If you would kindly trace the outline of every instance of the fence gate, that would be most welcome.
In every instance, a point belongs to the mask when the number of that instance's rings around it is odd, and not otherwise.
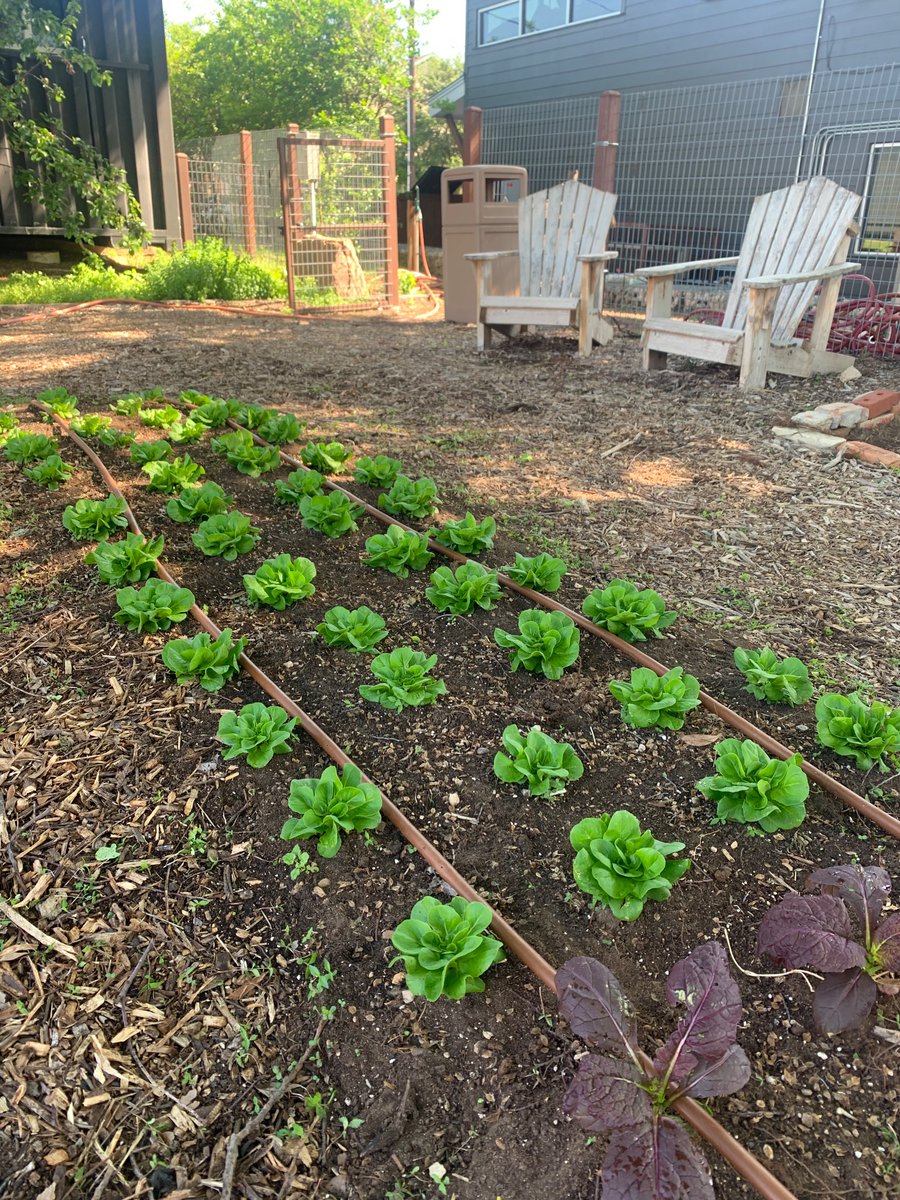
[[[297,135],[278,138],[287,273],[290,304],[295,311],[331,309],[354,310],[399,305],[396,185],[393,119],[383,117],[381,135],[378,139],[355,139]]]

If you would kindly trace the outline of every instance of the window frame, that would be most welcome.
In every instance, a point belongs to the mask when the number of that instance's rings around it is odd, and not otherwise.
[[[618,0],[619,11],[572,20],[574,0],[567,0],[566,13],[566,20],[561,24],[545,30],[524,31],[525,9],[524,0],[516,0],[519,12],[519,32],[495,41],[482,41],[482,14],[497,8],[506,7],[512,0],[496,0],[495,3],[480,5],[476,10],[476,47],[481,48],[499,45],[523,38],[554,34],[571,27],[624,16],[626,12],[627,0]]]
[[[864,248],[863,244],[866,239],[869,211],[873,197],[872,192],[877,171],[876,152],[883,150],[893,150],[900,153],[900,134],[893,142],[876,142],[870,144],[863,196],[864,202],[860,220],[860,231],[856,239],[854,252],[857,256],[864,255],[878,256],[879,259],[892,258],[900,258],[900,250],[878,250]],[[900,215],[898,215],[898,225],[900,225]]]

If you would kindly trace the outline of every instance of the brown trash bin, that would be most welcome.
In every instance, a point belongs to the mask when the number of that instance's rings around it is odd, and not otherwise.
[[[469,253],[518,249],[518,201],[527,195],[527,169],[520,167],[496,165],[475,165],[444,170],[441,180],[441,195],[445,320],[473,324],[477,319],[477,300],[473,265],[463,257]],[[518,262],[513,258],[499,261],[493,267],[493,288],[499,294],[518,294]]]

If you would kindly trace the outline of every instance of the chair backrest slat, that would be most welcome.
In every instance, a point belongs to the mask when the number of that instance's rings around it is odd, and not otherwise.
[[[522,295],[554,297],[575,296],[581,284],[577,258],[579,254],[598,253],[605,249],[616,201],[615,194],[601,192],[574,179],[552,188],[532,194],[519,202],[520,291]]]

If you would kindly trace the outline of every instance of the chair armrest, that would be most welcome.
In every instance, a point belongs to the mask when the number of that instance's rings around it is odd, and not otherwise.
[[[597,262],[613,260],[619,257],[618,251],[606,251],[601,253],[582,255],[577,255],[577,262],[589,264]]]
[[[860,263],[846,262],[841,264],[824,268],[814,271],[780,275],[776,275],[745,279],[742,283],[742,288],[769,289],[779,288],[788,284],[814,282],[831,278],[854,271],[860,267]]]
[[[465,259],[471,261],[490,261],[506,257],[518,257],[520,252],[517,248],[516,250],[508,250],[489,252],[469,253],[464,255]]]
[[[737,266],[738,256],[722,258],[697,260],[650,268],[642,268],[633,273],[646,278],[672,276],[688,271],[716,267],[726,267]]]

